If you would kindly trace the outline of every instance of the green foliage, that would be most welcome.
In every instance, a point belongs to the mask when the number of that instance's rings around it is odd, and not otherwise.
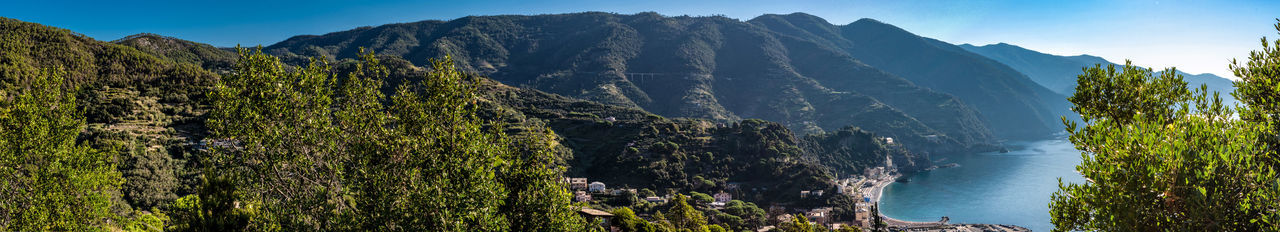
[[[822,229],[820,225],[812,224],[804,215],[800,214],[793,214],[790,221],[786,221],[779,224],[776,228],[783,232],[814,232]]]
[[[389,71],[369,53],[343,78],[334,78],[325,62],[317,61],[296,70],[287,70],[276,57],[242,49],[239,61],[233,72],[216,85],[208,123],[214,141],[223,141],[208,161],[218,176],[232,180],[238,194],[231,197],[246,202],[261,202],[262,209],[253,214],[248,229],[260,230],[350,230],[529,231],[585,229],[586,224],[570,209],[569,194],[559,181],[561,169],[555,167],[554,134],[544,129],[515,141],[476,116],[477,79],[456,69],[449,59],[434,62],[421,83],[400,85],[389,99],[382,94],[382,80],[386,79]]]
[[[878,201],[872,205],[870,210],[871,214],[870,216],[872,220],[871,224],[872,228],[871,229],[876,232],[887,231],[887,226],[880,214],[878,206]]]
[[[1243,103],[1239,120],[1234,118],[1231,110],[1222,105],[1217,93],[1208,94],[1203,86],[1192,93],[1174,70],[1167,70],[1157,77],[1148,69],[1138,69],[1127,65],[1117,72],[1114,66],[1088,68],[1079,78],[1075,95],[1070,98],[1085,121],[1083,126],[1065,120],[1070,139],[1083,154],[1078,170],[1086,179],[1087,183],[1061,183],[1050,204],[1055,231],[1080,230],[1116,231],[1269,231],[1280,230],[1280,180],[1277,175],[1276,135],[1273,104],[1278,98],[1273,94],[1279,77],[1275,62],[1280,53],[1265,44],[1262,52],[1252,52],[1248,65],[1232,64],[1233,68],[1242,79],[1233,95]]]
[[[22,88],[37,70],[58,70],[63,81],[54,91],[61,95],[74,96],[77,119],[83,125],[75,132],[75,139],[103,156],[123,178],[116,189],[103,192],[111,202],[111,216],[98,219],[112,221],[111,229],[121,229],[137,224],[148,211],[163,211],[168,201],[191,192],[199,183],[195,169],[188,169],[190,154],[187,143],[205,133],[199,119],[207,102],[204,96],[216,75],[195,65],[173,62],[125,46],[102,42],[67,30],[2,18],[0,22],[0,86]],[[85,165],[91,170],[106,164]]]
[[[1239,110],[1240,119],[1251,122],[1266,124],[1269,130],[1275,134],[1280,134],[1280,110],[1280,103],[1276,96],[1280,96],[1280,66],[1280,39],[1270,42],[1270,44],[1264,36],[1261,40],[1262,50],[1250,52],[1248,62],[1242,64],[1233,59],[1230,66],[1236,76],[1241,78],[1241,81],[1235,83],[1236,91],[1231,94],[1245,106]],[[1267,145],[1269,150],[1274,151],[1280,150],[1280,137],[1272,136],[1259,136],[1259,142]],[[1280,32],[1280,23],[1276,23],[1275,29]],[[1280,162],[1275,160],[1267,160],[1271,162]]]
[[[834,231],[838,232],[862,232],[863,230],[859,227],[848,225],[844,226],[843,226],[837,230]]]
[[[519,89],[484,80],[480,86],[486,100],[491,101],[493,107],[484,107],[489,112],[481,114],[496,118],[531,118],[539,120],[511,121],[512,130],[531,131],[521,127],[545,125],[565,140],[561,145],[573,151],[568,162],[570,176],[581,176],[615,185],[626,185],[652,189],[677,189],[681,190],[720,191],[726,182],[742,182],[747,190],[735,195],[760,203],[789,202],[800,200],[795,193],[802,190],[810,190],[815,186],[831,186],[831,173],[809,154],[804,146],[811,144],[797,138],[789,129],[780,124],[759,120],[748,120],[722,126],[706,120],[653,118],[644,111],[572,99],[528,89]],[[617,121],[609,125],[598,123],[592,118],[570,116],[572,112],[588,112],[595,115],[614,117]],[[748,190],[754,186],[767,187],[754,191]],[[640,196],[649,196],[642,189]]]
[[[712,225],[708,225],[707,227],[707,231],[712,232],[726,232],[727,230],[719,225],[714,225],[714,224]]]
[[[630,208],[622,207],[613,210],[611,213],[615,215],[610,224],[617,227],[624,232],[652,232],[659,231],[658,227],[654,224],[637,217],[635,213]]]
[[[719,215],[715,215],[716,219],[724,222],[736,231],[752,229],[762,227],[766,225],[768,221],[768,216],[766,211],[752,203],[739,200],[732,200],[727,203],[722,211],[727,214],[727,217]]]
[[[679,193],[672,201],[670,210],[669,208],[664,215],[669,222],[677,229],[683,231],[705,232],[708,228],[706,219],[702,212],[695,209],[687,203],[688,197]]]
[[[180,185],[177,174],[177,168],[181,168],[181,165],[167,154],[161,151],[152,150],[146,147],[141,143],[136,143],[126,150],[116,152],[122,160],[119,169],[125,181],[121,187],[121,193],[131,206],[138,209],[151,209],[164,206],[179,198],[176,194]]]
[[[111,202],[110,197],[117,192],[122,181],[120,173],[116,171],[111,154],[97,151],[75,140],[84,125],[83,117],[77,109],[74,95],[64,89],[64,72],[53,70],[5,69],[9,74],[17,74],[12,86],[5,87],[0,93],[0,179],[5,180],[0,183],[0,230],[31,231],[64,230],[104,230],[109,224]]]
[[[243,191],[236,186],[228,179],[213,177],[204,179],[198,194],[188,195],[177,199],[170,206],[171,223],[164,229],[170,231],[237,231],[244,230],[252,224],[263,224],[259,215],[261,208],[259,203],[245,199]]]
[[[168,219],[164,214],[147,213],[140,216],[135,220],[129,221],[123,228],[124,231],[137,232],[159,232],[164,231],[165,223]]]
[[[839,130],[820,134],[811,134],[804,137],[806,153],[810,154],[839,176],[845,176],[853,174],[861,174],[865,169],[870,168],[885,166],[887,160],[892,160],[897,167],[905,172],[924,169],[932,166],[927,155],[913,154],[898,146],[893,146],[885,143],[876,134],[854,127],[844,127]]]
[[[148,33],[143,33],[128,36],[112,42],[118,44],[128,46],[153,55],[171,60],[175,62],[195,64],[207,70],[216,71],[227,71],[236,64],[235,60],[239,57],[236,52],[220,49],[209,45]]]
[[[694,201],[697,204],[705,206],[705,205],[709,204],[715,201],[713,197],[707,194],[697,192],[693,192],[689,195]]]

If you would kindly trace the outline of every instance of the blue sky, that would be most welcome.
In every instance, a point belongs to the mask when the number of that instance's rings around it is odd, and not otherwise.
[[[295,35],[320,34],[365,26],[434,19],[445,20],[472,15],[565,13],[588,11],[627,13],[653,11],[665,15],[721,15],[746,20],[765,13],[805,12],[822,17],[834,24],[846,24],[861,18],[872,18],[904,28],[917,34],[953,43],[987,44],[1005,42],[1048,53],[1063,55],[1092,54],[1118,63],[1131,58],[1135,64],[1160,68],[1174,66],[1190,73],[1213,73],[1226,77],[1231,76],[1227,66],[1231,58],[1241,58],[1260,47],[1258,39],[1263,36],[1273,39],[1279,36],[1272,26],[1280,15],[1280,1],[1198,1],[1140,0],[1118,1],[1075,0],[1065,1],[921,1],[907,0],[865,1],[861,0],[775,1],[744,0],[728,1],[657,0],[653,1],[612,1],[598,0],[576,1],[461,0],[447,1],[350,1],[318,0],[300,1],[240,0],[218,1],[132,1],[6,0],[0,8],[0,16],[65,28],[107,41],[142,32],[150,32],[220,46],[271,44]]]

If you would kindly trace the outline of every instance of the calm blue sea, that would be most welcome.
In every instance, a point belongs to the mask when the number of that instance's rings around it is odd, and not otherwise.
[[[882,214],[899,219],[917,221],[937,221],[943,216],[949,216],[952,223],[1012,224],[1026,227],[1035,231],[1048,231],[1053,227],[1049,220],[1048,205],[1051,194],[1057,191],[1057,178],[1061,177],[1064,181],[1079,183],[1085,181],[1073,169],[1080,161],[1080,154],[1069,142],[1064,139],[1028,142],[1009,143],[1012,151],[1005,153],[987,153],[964,155],[934,155],[935,159],[947,157],[938,164],[957,163],[961,166],[950,168],[943,168],[912,176],[909,183],[893,183],[885,189],[880,205]]]

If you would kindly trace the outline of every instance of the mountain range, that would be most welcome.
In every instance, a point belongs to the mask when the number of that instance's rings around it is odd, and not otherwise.
[[[755,118],[778,122],[802,134],[818,133],[851,125],[896,139],[919,150],[944,151],[992,150],[1001,138],[1043,138],[1061,130],[1058,118],[1069,113],[1065,96],[1054,93],[1001,63],[936,40],[920,37],[894,26],[867,19],[839,27],[809,14],[767,15],[744,21],[722,17],[667,17],[652,12],[629,15],[592,12],[585,13],[526,16],[475,16],[446,21],[434,20],[366,27],[320,35],[297,36],[265,48],[271,53],[299,63],[306,57],[353,58],[361,47],[382,55],[397,56],[419,65],[434,57],[451,56],[467,69],[504,83],[612,105],[640,108],[662,116],[702,118],[723,122]]]
[[[1053,136],[1058,117],[1068,114],[1064,98],[1007,65],[954,45],[916,35],[870,18],[839,26],[808,14],[765,15],[746,21],[720,17],[669,17],[651,13],[631,14],[587,13],[527,16],[482,16],[366,27],[320,35],[297,36],[263,49],[297,66],[315,57],[326,57],[340,73],[361,48],[377,53],[392,68],[387,87],[409,82],[429,59],[451,56],[463,69],[492,79],[483,85],[486,118],[508,121],[512,133],[548,127],[561,139],[562,161],[573,175],[637,186],[694,189],[734,182],[773,189],[753,196],[762,201],[810,187],[824,188],[831,177],[850,174],[891,161],[907,170],[929,167],[929,153],[956,153],[998,150],[1001,139],[1024,139]],[[122,173],[175,173],[171,175],[133,175],[126,196],[131,205],[153,206],[165,198],[191,192],[194,156],[204,132],[202,116],[209,104],[204,94],[220,75],[228,74],[238,56],[234,50],[153,34],[139,34],[106,43],[61,29],[4,18],[4,63],[8,67],[63,68],[79,90],[78,102],[90,124],[81,138],[99,149],[130,148]],[[0,82],[11,84],[21,73],[4,72]],[[775,180],[797,180],[786,186]]]
[[[1069,96],[1073,93],[1076,86],[1076,77],[1082,73],[1082,69],[1096,65],[1121,65],[1106,60],[1100,57],[1088,55],[1066,56],[1047,54],[1005,43],[980,46],[968,44],[959,45],[964,49],[987,57],[1005,64],[1026,75],[1036,82],[1060,94]],[[1190,87],[1197,88],[1202,85],[1206,86],[1208,90],[1220,93],[1224,104],[1231,105],[1237,101],[1229,95],[1234,89],[1232,80],[1208,73],[1200,74],[1191,74],[1176,70],[1177,75],[1182,75]],[[1154,70],[1158,73],[1163,70]]]

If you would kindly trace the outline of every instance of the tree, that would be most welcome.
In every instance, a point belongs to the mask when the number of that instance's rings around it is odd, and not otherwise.
[[[714,225],[708,225],[707,228],[709,232],[726,232],[727,230],[719,225]]]
[[[122,180],[121,175],[115,168],[111,154],[98,151],[76,141],[76,137],[84,127],[84,118],[76,106],[73,91],[64,91],[63,72],[56,70],[44,70],[34,71],[19,68],[18,70],[4,70],[20,74],[16,84],[6,86],[0,93],[0,180],[0,231],[64,231],[104,230],[110,218],[111,196],[117,193]]]
[[[840,232],[860,232],[864,231],[860,228],[859,227],[846,225],[841,227],[837,230],[835,231]]]
[[[658,231],[656,226],[636,216],[636,214],[631,209],[624,207],[615,209],[610,213],[614,214],[611,224],[618,227],[625,232],[651,232]]]
[[[239,48],[241,57],[232,73],[221,78],[210,95],[213,102],[206,124],[214,141],[228,141],[231,146],[218,146],[208,162],[214,170],[206,171],[206,175],[223,175],[245,190],[250,200],[263,202],[266,220],[290,230],[315,230],[334,227],[340,212],[349,211],[350,203],[343,200],[348,188],[343,181],[344,164],[350,163],[351,156],[343,153],[338,143],[343,136],[333,125],[334,80],[329,74],[329,65],[314,59],[309,65],[293,70],[286,69],[279,59],[262,53],[260,49],[253,51]]]
[[[134,141],[127,150],[117,151],[122,162],[119,168],[125,181],[121,187],[121,195],[127,200],[129,205],[136,209],[149,210],[168,204],[177,198],[175,191],[179,184],[175,167],[179,165],[167,154],[162,151],[156,151],[146,147],[141,143]]]
[[[672,202],[671,207],[664,216],[669,220],[676,229],[693,231],[697,232],[700,231],[705,232],[707,229],[705,216],[699,211],[695,209],[687,203],[688,196],[678,194]]]
[[[790,221],[786,221],[779,224],[778,229],[784,232],[812,232],[817,231],[818,225],[811,224],[805,215],[799,214],[792,215],[792,216]]]
[[[880,214],[878,206],[878,201],[872,205],[870,210],[871,214],[872,223],[872,231],[887,231],[887,226]]]
[[[748,229],[753,230],[757,228],[765,226],[768,220],[767,212],[763,209],[756,206],[754,203],[746,202],[739,200],[730,200],[725,207],[724,212],[737,217],[742,221],[741,228],[733,228],[739,230]]]
[[[260,205],[262,210],[246,214],[224,213],[220,215],[251,215],[247,230],[420,230],[443,231],[559,231],[588,229],[589,225],[573,212],[567,191],[559,180],[562,172],[554,148],[558,136],[544,128],[532,128],[530,135],[511,139],[501,130],[505,126],[478,118],[477,83],[485,80],[459,71],[449,58],[433,60],[421,82],[400,84],[389,98],[381,93],[389,72],[371,53],[362,53],[362,60],[339,79],[322,59],[313,59],[308,66],[291,70],[283,67],[278,58],[263,54],[259,51],[240,50],[241,58],[233,73],[222,78],[210,95],[214,102],[208,121],[214,153],[206,163],[212,164],[206,178],[230,180],[230,188],[206,188],[201,191],[235,192],[215,199]],[[174,218],[198,219],[219,213],[199,213]],[[205,225],[210,223],[182,222],[186,225]],[[232,208],[206,207],[228,210]]]
[[[1128,62],[1118,70],[1114,65],[1087,67],[1079,77],[1076,92],[1069,100],[1076,105],[1071,109],[1081,115],[1083,125],[1063,119],[1071,140],[1082,153],[1082,160],[1077,169],[1087,181],[1083,183],[1059,183],[1060,190],[1053,195],[1050,205],[1054,230],[1139,231],[1183,230],[1188,231],[1280,231],[1280,183],[1275,140],[1277,136],[1276,103],[1280,96],[1275,95],[1280,78],[1278,64],[1280,53],[1263,38],[1263,51],[1251,53],[1250,62],[1244,66],[1236,63],[1231,66],[1241,81],[1235,83],[1237,90],[1232,94],[1244,104],[1238,108],[1240,119],[1235,119],[1231,110],[1222,104],[1218,93],[1208,94],[1204,85],[1192,92],[1172,67],[1155,76],[1151,70],[1134,67]]]
[[[696,203],[700,205],[705,206],[713,202],[714,202],[714,198],[710,195],[698,192],[691,192],[691,197],[694,201]]]

